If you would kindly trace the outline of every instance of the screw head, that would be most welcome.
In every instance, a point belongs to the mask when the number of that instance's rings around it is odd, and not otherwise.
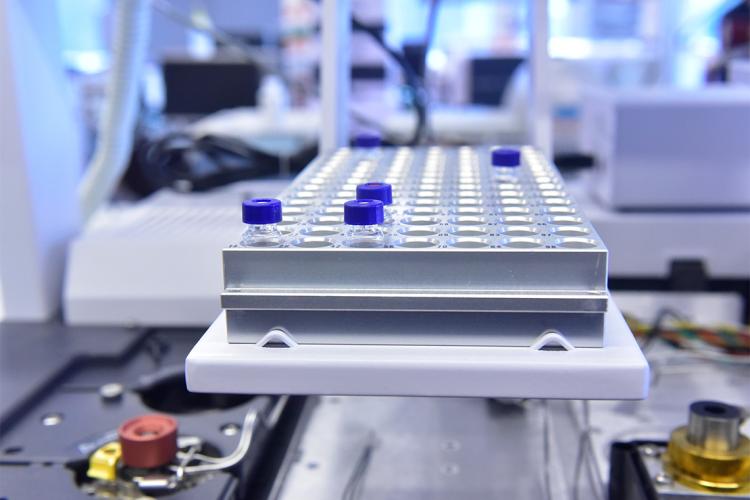
[[[642,452],[648,457],[655,457],[660,455],[660,454],[659,450],[655,447],[650,445],[647,445],[642,447]]]
[[[673,480],[671,476],[667,473],[663,471],[660,471],[654,478],[654,480],[657,484],[662,485],[668,485],[672,484]]]
[[[60,424],[63,420],[63,415],[57,412],[54,412],[43,415],[41,421],[42,425],[49,427],[56,426]]]
[[[124,392],[124,386],[119,383],[108,383],[103,385],[99,389],[99,394],[102,399],[106,401],[112,401],[117,400],[121,398]]]
[[[228,423],[220,426],[220,432],[224,435],[229,437],[237,435],[240,431],[240,426],[234,423]]]

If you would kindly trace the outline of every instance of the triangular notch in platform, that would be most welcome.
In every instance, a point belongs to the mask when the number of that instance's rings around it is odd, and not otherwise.
[[[570,351],[575,349],[575,347],[567,341],[563,335],[555,331],[547,331],[540,335],[530,347],[535,350],[554,351]]]
[[[256,346],[268,348],[285,348],[296,347],[298,344],[288,332],[278,328],[271,330],[256,343]]]

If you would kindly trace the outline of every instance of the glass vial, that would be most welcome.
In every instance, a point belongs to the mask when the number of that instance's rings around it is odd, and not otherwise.
[[[383,204],[380,200],[365,199],[360,200],[352,200],[345,203],[344,208],[344,220],[347,227],[346,234],[345,245],[354,248],[376,248],[385,246],[385,237],[382,226],[384,218],[383,213]]]
[[[516,148],[502,147],[496,147],[491,152],[491,162],[496,176],[516,176],[518,172],[518,168],[521,164],[521,159],[520,150]]]
[[[247,228],[243,234],[240,245],[244,247],[278,247],[283,245],[283,236],[279,228],[278,224],[282,219],[282,205],[279,199],[265,198],[257,198],[244,201],[242,205],[242,210],[243,222],[249,226]]]
[[[383,203],[384,219],[383,224],[387,226],[392,225],[394,221],[391,207],[393,203],[392,192],[392,187],[390,184],[382,182],[369,182],[357,186],[356,191],[357,200],[365,200],[369,199],[378,200]]]

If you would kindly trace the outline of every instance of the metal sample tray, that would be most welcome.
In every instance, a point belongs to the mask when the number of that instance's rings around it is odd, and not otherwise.
[[[529,346],[546,333],[553,332],[563,335],[567,342],[577,347],[601,347],[604,315],[591,313],[509,312],[492,313],[471,311],[427,312],[400,311],[323,311],[229,310],[225,312],[230,341],[237,343],[262,343],[272,331],[276,340],[285,344],[420,345],[449,346]]]
[[[285,218],[280,225],[286,234],[286,248],[229,248],[224,251],[225,288],[232,294],[244,289],[268,291],[315,290],[321,291],[400,290],[478,292],[515,291],[606,292],[607,251],[599,237],[565,191],[559,172],[532,148],[522,147],[522,166],[515,168],[497,168],[490,165],[490,147],[369,149],[364,150],[343,149],[313,162],[281,196]],[[356,185],[377,180],[393,184],[394,204],[389,207],[395,223],[386,227],[386,248],[359,249],[344,245],[343,203],[356,197]],[[331,300],[334,304],[340,295],[333,295]]]
[[[223,251],[225,289],[222,296],[230,342],[256,343],[272,330],[283,331],[293,342],[313,344],[496,345],[527,346],[548,330],[562,333],[569,342],[580,347],[602,346],[602,327],[607,306],[607,249],[565,190],[558,171],[532,148],[523,147],[521,167],[492,167],[490,147],[343,149],[314,161],[282,195],[284,247],[230,247]],[[357,184],[379,180],[392,184],[394,204],[388,207],[394,223],[385,225],[386,236],[384,248],[351,248],[346,246],[343,204],[356,196]]]

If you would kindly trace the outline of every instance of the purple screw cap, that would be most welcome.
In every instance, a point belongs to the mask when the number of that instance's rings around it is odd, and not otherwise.
[[[498,167],[516,167],[520,165],[520,151],[514,148],[500,147],[492,150],[491,155],[492,165]]]
[[[384,220],[383,204],[380,200],[366,199],[347,201],[344,205],[344,222],[348,225],[365,225],[382,224]]]
[[[370,133],[363,133],[356,136],[355,141],[355,146],[361,148],[375,148],[381,146],[381,139],[379,135]]]
[[[245,224],[271,224],[280,222],[282,219],[282,205],[280,200],[269,198],[257,198],[243,201],[242,208],[242,219]]]
[[[357,199],[360,200],[368,199],[379,200],[385,205],[391,205],[393,201],[392,198],[392,187],[390,184],[381,182],[369,182],[357,186],[356,191]]]

